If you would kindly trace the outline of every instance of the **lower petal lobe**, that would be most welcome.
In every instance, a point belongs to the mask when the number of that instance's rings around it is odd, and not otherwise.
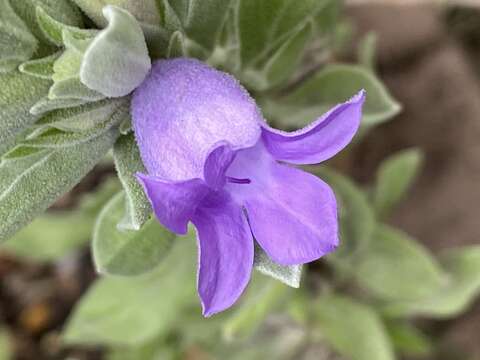
[[[182,182],[176,182],[166,181],[152,176],[141,174],[137,174],[137,178],[143,186],[146,194],[151,204],[157,219],[166,227],[173,232],[180,234],[186,234],[188,230],[188,223],[192,218],[197,208],[210,191],[211,191],[202,179],[194,179]]]
[[[262,180],[241,193],[242,200],[247,212],[251,229],[255,238],[272,260],[283,265],[293,265],[311,262],[332,251],[338,246],[338,226],[336,201],[333,193],[329,186],[317,177],[297,169],[271,161],[268,172],[264,170]]]
[[[210,316],[226,309],[236,302],[243,292],[249,281],[253,265],[254,245],[253,238],[245,216],[241,207],[232,201],[229,195],[225,192],[217,192],[209,195],[198,209],[192,221],[196,227],[198,236],[199,250],[198,290],[202,304],[204,316]]]

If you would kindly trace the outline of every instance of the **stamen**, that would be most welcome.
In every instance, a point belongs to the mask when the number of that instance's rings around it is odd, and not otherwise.
[[[245,179],[240,179],[232,177],[228,177],[228,175],[226,178],[228,182],[236,184],[250,184],[251,182],[251,180],[247,178]]]

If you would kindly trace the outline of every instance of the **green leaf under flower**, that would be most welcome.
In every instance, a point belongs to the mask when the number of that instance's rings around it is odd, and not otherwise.
[[[176,236],[162,227],[155,218],[151,218],[142,226],[140,230],[122,230],[118,229],[117,225],[124,215],[125,197],[125,193],[119,193],[104,207],[98,219],[95,227],[92,246],[94,260],[97,271],[103,274],[130,276],[139,275],[152,270],[159,265],[168,254],[172,244]]]
[[[168,333],[177,323],[178,319],[188,306],[196,302],[195,289],[195,261],[190,260],[195,258],[196,248],[195,241],[190,237],[176,240],[172,250],[162,264],[154,272],[133,278],[115,277],[104,277],[98,280],[77,305],[65,329],[64,340],[70,344],[101,344],[138,346]]]
[[[115,145],[113,153],[116,170],[125,191],[125,213],[118,225],[120,230],[140,230],[142,226],[150,217],[152,213],[151,205],[144,192],[142,187],[135,176],[137,172],[146,173],[144,166],[142,162],[138,148],[133,133],[120,138]]]

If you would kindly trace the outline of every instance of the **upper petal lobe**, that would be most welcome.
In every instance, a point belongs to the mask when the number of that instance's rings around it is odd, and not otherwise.
[[[332,157],[349,144],[359,127],[362,114],[362,108],[365,98],[365,92],[363,90],[350,100],[335,107],[311,124],[300,130],[290,133],[274,129],[264,123],[262,127],[262,139],[267,149],[273,156],[277,160],[288,162],[294,164],[317,164]]]

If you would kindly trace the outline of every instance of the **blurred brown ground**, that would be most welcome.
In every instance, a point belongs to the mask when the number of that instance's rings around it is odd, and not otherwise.
[[[393,95],[404,107],[404,111],[391,122],[377,128],[359,145],[352,163],[353,173],[360,181],[370,182],[378,164],[386,155],[401,149],[414,146],[423,149],[426,155],[425,167],[412,191],[393,216],[392,222],[417,238],[436,252],[449,247],[465,245],[479,244],[480,186],[480,83],[479,79],[480,67],[477,56],[480,51],[471,40],[480,33],[480,12],[454,21],[447,22],[447,13],[435,6],[383,4],[350,6],[348,10],[357,29],[357,39],[367,32],[373,30],[378,34],[378,71]],[[457,320],[440,324],[445,342],[476,360],[480,359],[480,303],[474,309]],[[475,33],[465,31],[465,21],[470,21],[467,28]],[[465,359],[459,354],[458,360]]]

